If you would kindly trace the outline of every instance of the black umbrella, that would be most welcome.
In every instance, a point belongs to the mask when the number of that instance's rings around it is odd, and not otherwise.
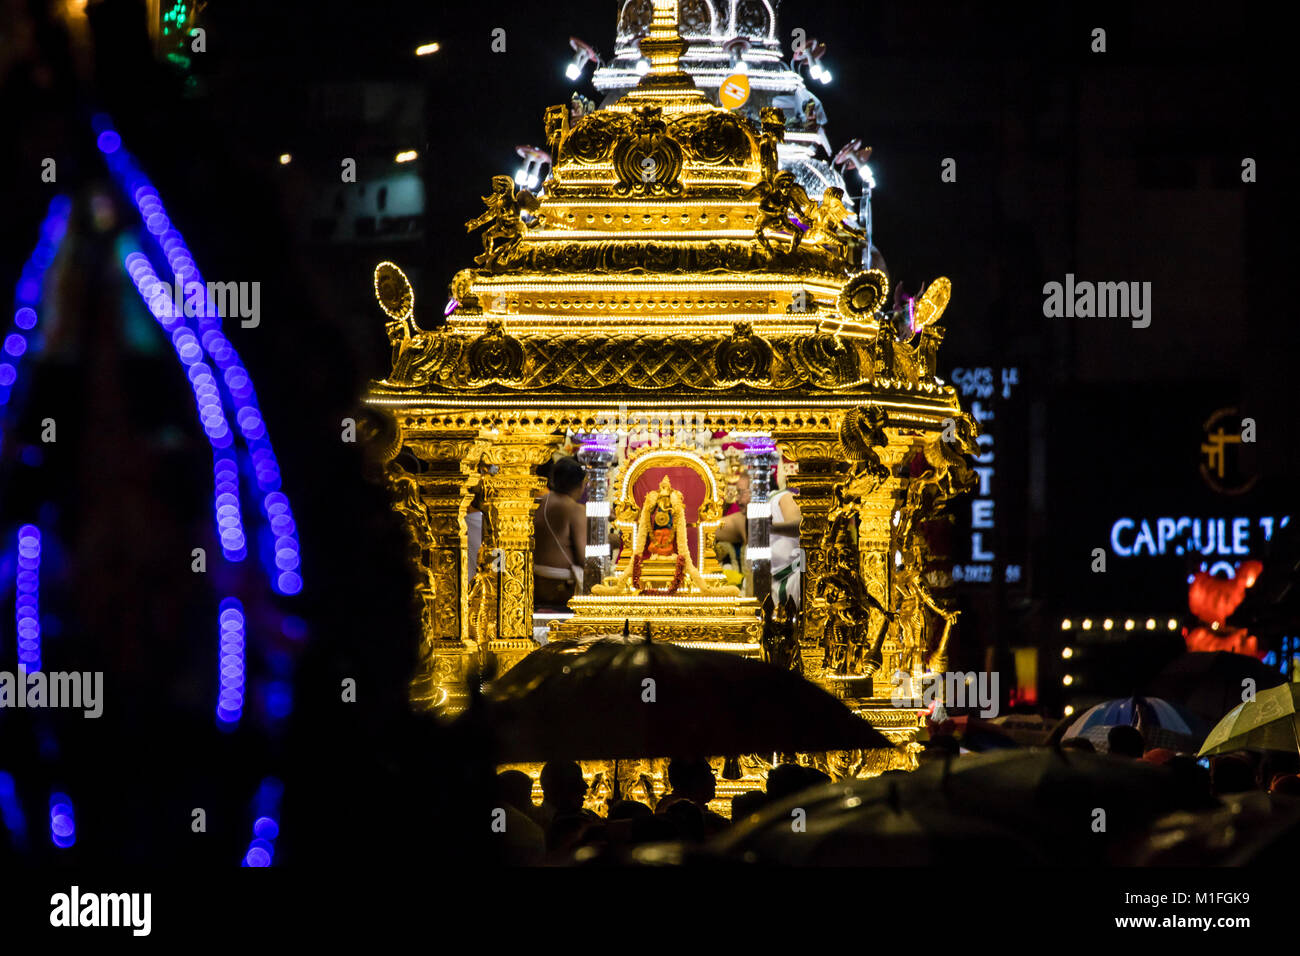
[[[872,864],[887,863],[910,864],[957,859],[974,847],[990,851],[988,858],[1006,862],[1103,862],[1121,853],[1159,816],[1197,803],[1182,792],[1173,772],[1142,762],[1080,752],[1025,747],[928,763],[915,772],[823,785],[766,808],[714,840],[710,849],[729,858],[763,863]],[[791,826],[796,809],[807,814],[801,829]]]
[[[577,654],[567,647],[536,651],[487,687],[481,702],[482,717],[497,740],[499,762],[734,754],[888,748],[895,745],[825,691],[785,669],[723,651],[689,649],[672,644],[614,639],[595,641]]]
[[[996,860],[1001,865],[1041,865],[1050,862],[1046,853],[1029,842],[1014,826],[975,817],[935,799],[918,799],[915,794],[907,795],[903,776],[891,775],[871,781],[849,781],[813,788],[768,807],[718,837],[707,848],[720,859],[761,864],[808,866],[898,865],[903,866],[960,866],[972,859]]]
[[[1300,800],[1257,792],[1224,795],[1219,806],[1197,812],[1177,812],[1155,821],[1142,841],[1135,844],[1120,862],[1124,865],[1155,866],[1267,866],[1292,868],[1300,850]]]
[[[1190,712],[1203,719],[1212,727],[1226,714],[1243,701],[1243,680],[1254,680],[1256,692],[1285,683],[1285,677],[1251,656],[1219,651],[1186,653],[1172,661],[1152,681],[1147,693],[1182,705]]]

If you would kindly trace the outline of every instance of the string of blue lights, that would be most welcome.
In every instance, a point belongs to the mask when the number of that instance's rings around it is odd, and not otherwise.
[[[26,382],[20,376],[23,360],[41,351],[44,333],[39,326],[47,272],[56,260],[67,231],[73,204],[67,195],[57,195],[51,200],[39,229],[38,243],[21,269],[15,292],[12,324],[3,341],[4,360],[0,362],[0,444],[8,428],[11,408]],[[41,533],[35,524],[24,524],[17,530],[14,560],[4,562],[5,579],[14,574],[17,657],[21,673],[42,670],[43,662],[39,591],[40,587]],[[0,771],[0,817],[15,847],[26,847],[26,825],[13,776]],[[75,844],[75,826],[71,801],[64,793],[51,794],[50,838],[55,847],[66,848]],[[29,456],[22,455],[19,460],[29,464]]]
[[[281,488],[280,470],[251,379],[236,350],[222,330],[220,310],[180,232],[174,228],[158,193],[128,151],[107,117],[100,114],[94,121],[97,144],[117,184],[137,208],[147,242],[167,265],[175,280],[169,284],[160,279],[151,257],[138,242],[131,242],[122,261],[146,307],[168,334],[191,383],[199,418],[213,451],[214,515],[224,558],[236,564],[248,554],[239,488],[239,464],[227,413],[232,415],[246,447],[268,532],[259,551],[273,591],[286,596],[301,592],[300,548],[291,504]],[[239,724],[246,701],[246,612],[240,599],[229,595],[219,603],[217,725],[228,729]],[[283,785],[270,776],[263,781],[254,800],[254,837],[243,859],[244,866],[268,866],[272,864]],[[287,714],[290,696],[284,682],[276,679],[267,690],[267,713],[274,718]]]
[[[262,555],[274,591],[287,596],[301,591],[300,548],[291,505],[282,490],[279,465],[257,399],[253,383],[235,348],[222,331],[222,318],[192,254],[179,231],[174,228],[156,189],[123,145],[109,118],[101,114],[93,121],[99,148],[115,181],[137,208],[146,232],[175,277],[175,286],[185,294],[169,296],[155,273],[146,302],[152,313],[166,297],[177,328],[172,334],[180,358],[189,365],[197,363],[205,352],[221,374],[214,382],[227,401],[251,459],[255,482],[261,495],[262,510],[272,535]],[[217,428],[217,419],[208,406],[203,406],[210,420]],[[175,302],[184,299],[183,315],[176,315]],[[187,317],[197,319],[192,330],[185,321]]]

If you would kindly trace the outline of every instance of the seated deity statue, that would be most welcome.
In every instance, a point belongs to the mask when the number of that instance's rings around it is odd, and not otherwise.
[[[685,546],[684,504],[680,492],[672,489],[670,479],[665,475],[661,481],[658,490],[647,495],[643,509],[642,534],[648,533],[646,540],[646,549],[650,554],[664,556],[678,554],[678,530],[681,530],[682,545]]]
[[[592,594],[634,593],[655,596],[668,596],[678,593],[685,586],[691,592],[714,596],[738,595],[740,590],[733,586],[713,587],[705,581],[692,559],[688,541],[688,525],[682,493],[673,488],[669,477],[664,475],[657,488],[646,494],[634,532],[629,565],[608,583],[593,586]],[[665,587],[651,587],[645,579],[654,578]]]

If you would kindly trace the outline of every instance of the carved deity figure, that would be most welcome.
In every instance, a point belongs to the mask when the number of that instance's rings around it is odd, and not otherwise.
[[[811,245],[832,246],[842,254],[847,246],[850,237],[865,238],[865,231],[844,224],[853,215],[843,202],[843,190],[838,187],[828,187],[824,192],[820,205],[812,210],[809,230],[804,236],[804,241]]]
[[[474,258],[478,264],[490,269],[495,267],[503,255],[519,244],[527,229],[521,217],[521,211],[536,212],[540,207],[538,200],[527,190],[521,189],[516,193],[513,180],[508,176],[501,175],[492,177],[493,193],[482,198],[487,208],[481,215],[465,224],[468,232],[484,226],[488,227],[482,235],[484,253]]]
[[[812,216],[810,200],[805,190],[800,186],[792,173],[783,170],[770,179],[765,178],[756,183],[746,194],[746,198],[758,198],[759,214],[754,235],[770,255],[774,251],[766,233],[767,229],[774,228],[791,235],[791,252],[796,252],[803,239],[803,229],[791,220],[791,215],[802,220],[810,220]]]
[[[872,675],[883,664],[882,645],[893,618],[888,564],[878,552],[862,550],[859,530],[863,501],[889,479],[890,471],[878,453],[888,444],[885,413],[874,406],[848,412],[840,428],[840,443],[854,466],[843,482],[832,490],[832,505],[828,514],[828,526],[823,540],[827,571],[819,584],[819,595],[829,602],[829,619],[824,645],[826,652],[825,665],[829,673]]]
[[[415,598],[419,608],[422,632],[426,637],[434,632],[434,575],[425,558],[435,539],[431,521],[416,479],[396,463],[389,463],[385,469],[394,508],[403,517],[408,536],[408,559],[416,574]]]
[[[942,607],[935,599],[922,580],[918,560],[909,560],[905,565],[896,569],[893,576],[895,597],[894,618],[898,642],[903,649],[904,660],[915,659],[919,661],[929,654],[925,668],[938,673],[946,669],[948,636],[959,612]],[[945,622],[939,641],[929,641],[930,620],[929,611]]]
[[[665,475],[661,481],[658,490],[647,495],[642,514],[642,527],[638,529],[641,539],[646,541],[649,554],[664,556],[678,554],[677,529],[685,530],[684,505],[680,492],[672,489],[670,479]]]
[[[914,538],[918,522],[933,519],[938,508],[951,499],[973,489],[977,482],[977,476],[965,457],[977,451],[976,441],[977,425],[969,415],[964,414],[955,418],[949,427],[929,437],[922,448],[921,454],[926,464],[925,470],[908,481],[906,494],[905,523],[900,529],[899,540],[905,552],[921,545]]]
[[[760,118],[762,134],[760,141],[760,166],[764,180],[769,181],[775,178],[779,171],[778,146],[785,138],[785,123],[784,112],[779,108],[765,107],[760,110]]]

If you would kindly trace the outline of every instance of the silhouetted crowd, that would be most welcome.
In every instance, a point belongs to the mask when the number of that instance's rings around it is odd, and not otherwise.
[[[496,775],[496,808],[504,814],[500,828],[505,835],[503,862],[524,865],[563,865],[601,859],[626,859],[635,848],[657,843],[697,846],[759,814],[765,807],[832,780],[824,771],[795,763],[778,764],[767,773],[764,789],[735,794],[730,802],[730,819],[709,808],[718,794],[715,771],[706,759],[677,757],[668,764],[667,778],[670,789],[653,804],[623,797],[607,799],[603,814],[591,810],[590,784],[577,761],[553,761],[545,764],[540,775],[541,804],[534,803],[532,777],[519,770],[507,770]],[[1189,805],[1252,793],[1266,795],[1284,807],[1300,806],[1300,755],[1281,752],[1254,753],[1245,751],[1211,758],[1205,768],[1194,756],[1162,748],[1145,749],[1142,734],[1133,727],[1119,726],[1109,729],[1106,750],[1116,760],[1139,760],[1171,770]],[[931,762],[958,760],[965,754],[956,738],[944,735],[931,738],[919,755],[922,767]],[[1060,742],[1062,751],[1096,752],[1093,742],[1077,736]],[[887,770],[884,776],[907,775],[908,770]]]
[[[795,763],[779,764],[768,773],[765,790],[750,790],[731,798],[731,820],[709,808],[717,792],[715,771],[706,759],[677,758],[670,761],[667,774],[670,789],[651,807],[645,802],[623,798],[611,801],[604,817],[585,806],[590,786],[576,761],[553,761],[545,764],[539,777],[543,798],[539,806],[532,801],[533,780],[520,770],[508,770],[497,774],[497,799],[505,813],[507,862],[519,864],[565,864],[586,856],[617,854],[645,844],[681,842],[698,845],[773,802],[832,780],[825,772]]]

